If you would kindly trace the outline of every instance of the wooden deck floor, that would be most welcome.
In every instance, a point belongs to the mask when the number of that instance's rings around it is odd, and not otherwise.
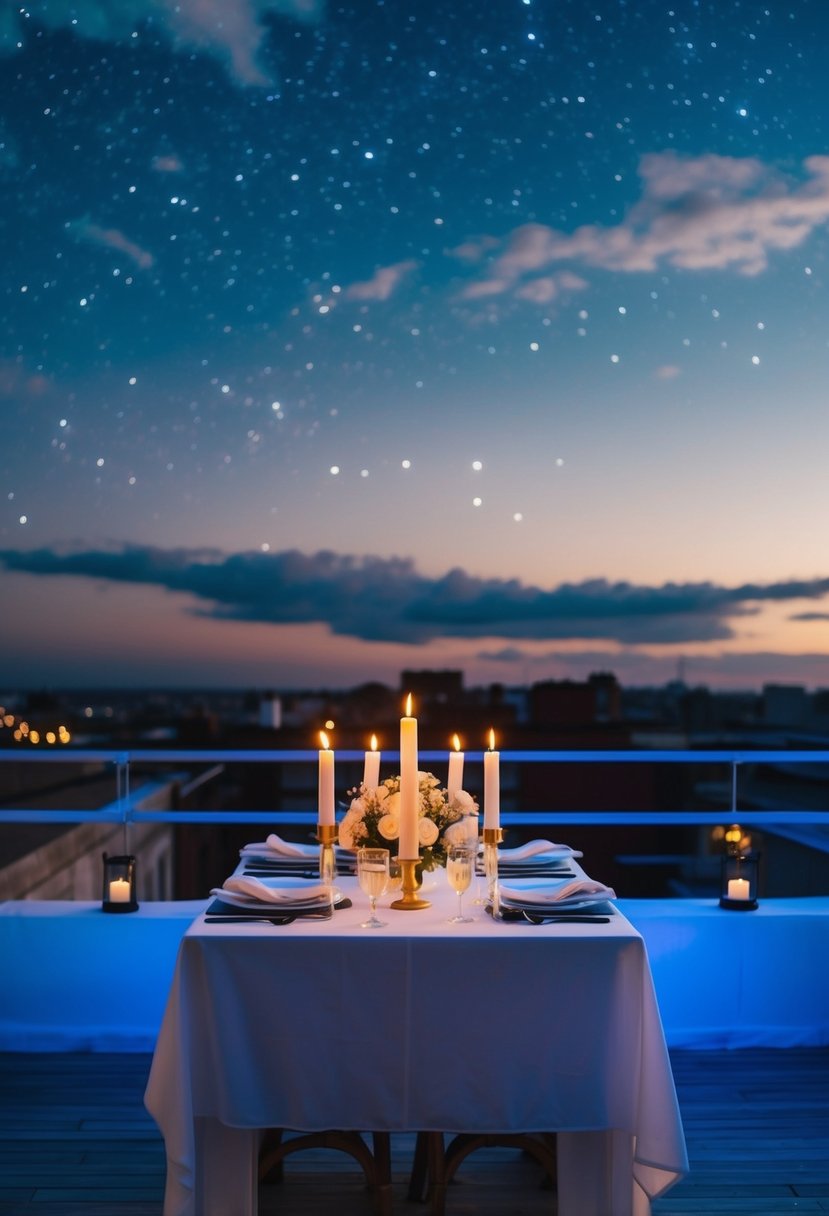
[[[161,1216],[165,1162],[162,1141],[141,1102],[150,1059],[144,1055],[0,1054],[0,1216]],[[809,1050],[671,1053],[692,1165],[690,1176],[654,1205],[654,1216],[764,1216],[829,1211],[829,1049]],[[263,1216],[372,1216],[359,1169],[344,1155],[319,1151],[289,1157],[282,1185],[262,1188],[260,1207]],[[485,1150],[467,1161],[450,1193],[446,1216],[552,1216],[556,1207],[552,1192],[540,1189],[538,1168],[527,1159],[503,1150]],[[396,1214],[426,1211],[406,1201],[405,1188],[412,1144],[409,1137],[392,1137]]]

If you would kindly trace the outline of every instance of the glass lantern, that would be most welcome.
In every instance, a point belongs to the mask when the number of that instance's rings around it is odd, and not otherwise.
[[[105,852],[103,856],[103,879],[102,908],[103,912],[122,913],[135,911],[139,908],[136,891],[136,858],[131,855],[109,855]]]
[[[720,897],[719,902],[720,907],[736,911],[755,910],[758,906],[757,894],[758,888],[759,854],[751,852],[742,852],[738,850],[730,850],[722,856],[721,863]]]

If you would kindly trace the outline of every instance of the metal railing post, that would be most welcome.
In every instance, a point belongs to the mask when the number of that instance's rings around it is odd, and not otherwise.
[[[130,758],[128,752],[121,752],[116,755],[116,795],[121,815],[123,830],[124,854],[129,856],[129,821],[132,811],[130,795]]]

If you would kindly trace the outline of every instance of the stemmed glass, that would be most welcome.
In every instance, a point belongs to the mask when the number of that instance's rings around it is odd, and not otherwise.
[[[473,904],[477,906],[484,906],[487,902],[482,890],[483,882],[483,858],[481,850],[481,840],[477,833],[468,839],[473,852],[473,881],[474,893]]]
[[[450,919],[450,923],[469,923],[475,918],[464,915],[462,904],[463,894],[471,885],[477,849],[469,842],[462,844],[450,846],[447,855],[446,871],[449,884],[458,896],[458,913]]]
[[[368,928],[382,927],[387,923],[379,919],[376,914],[376,904],[378,897],[384,893],[388,887],[390,875],[390,854],[388,849],[368,847],[357,850],[357,869],[359,884],[362,891],[369,897],[370,911],[369,919],[361,923],[361,927]]]

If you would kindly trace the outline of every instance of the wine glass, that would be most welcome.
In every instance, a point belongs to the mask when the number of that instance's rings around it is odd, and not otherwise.
[[[380,920],[376,914],[376,904],[378,897],[385,892],[389,884],[390,868],[390,854],[388,849],[367,847],[358,849],[357,858],[357,869],[359,884],[362,891],[369,897],[370,915],[367,920],[361,923],[361,927],[368,928],[382,927],[387,923]]]
[[[446,871],[449,884],[458,896],[458,913],[450,919],[450,923],[469,923],[475,918],[464,915],[462,904],[463,894],[471,885],[475,863],[476,850],[471,847],[470,842],[450,846],[447,855]]]

